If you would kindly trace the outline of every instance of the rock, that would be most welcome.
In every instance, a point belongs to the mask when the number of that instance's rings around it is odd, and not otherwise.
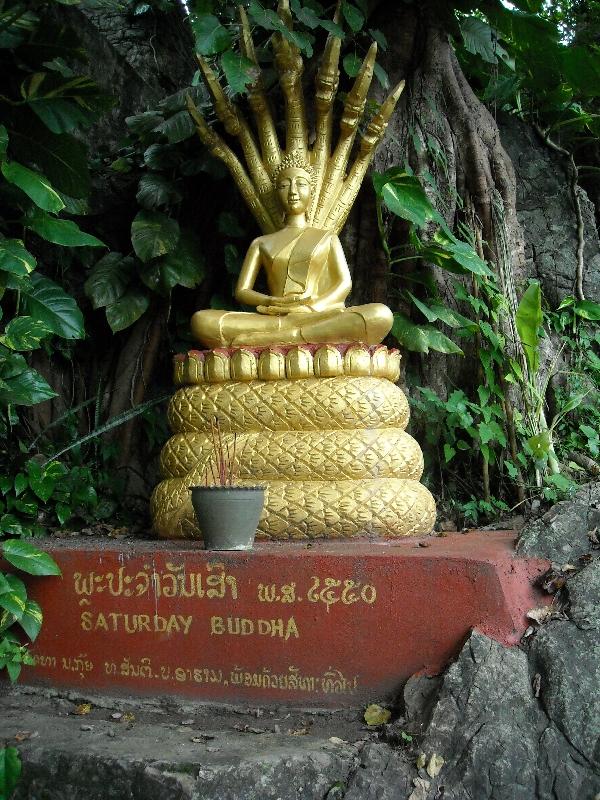
[[[600,558],[596,558],[593,562],[568,581],[568,595],[570,602],[569,617],[581,630],[600,630]]]
[[[580,759],[600,769],[600,649],[597,631],[582,631],[568,621],[555,621],[543,626],[533,639],[531,650],[532,669],[540,675],[540,698],[548,716],[579,754]]]
[[[446,673],[426,736],[420,746],[426,757],[438,752],[446,762],[437,778],[438,786],[444,785],[444,800],[458,800],[464,798],[515,800],[530,800],[536,796],[536,769],[538,730],[542,724],[542,716],[533,697],[526,655],[518,649],[507,649],[475,631],[465,645],[457,661]]]
[[[559,502],[540,518],[531,522],[522,529],[516,548],[519,554],[547,558],[559,564],[574,563],[581,556],[589,552],[590,548],[589,532],[600,526],[600,509],[591,504],[586,498],[597,498],[600,494],[600,484],[590,484],[581,489],[573,500]]]
[[[590,700],[599,684],[597,650],[570,622],[557,622],[544,627],[535,637],[530,666],[526,653],[516,648],[508,649],[476,632],[471,635],[458,658],[445,675],[427,732],[420,746],[428,758],[434,753],[441,755],[446,762],[432,784],[430,798],[443,795],[445,800],[582,800],[600,791],[600,777],[596,762],[598,726],[598,700]],[[535,669],[540,670],[542,704],[535,698],[531,681]],[[587,647],[578,667],[571,663]]]

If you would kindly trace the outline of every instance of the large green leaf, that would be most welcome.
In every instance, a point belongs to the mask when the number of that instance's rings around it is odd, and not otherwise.
[[[455,238],[451,233],[444,231],[437,231],[434,236],[434,241],[419,250],[419,256],[449,271],[460,274],[470,273],[488,277],[493,274],[486,262],[481,259],[471,245]]]
[[[530,371],[534,376],[539,367],[540,356],[539,349],[539,331],[542,324],[541,290],[539,283],[535,282],[528,287],[520,301],[516,314],[516,326]]]
[[[161,261],[161,277],[166,289],[170,289],[177,284],[181,285],[187,288],[195,288],[203,279],[205,272],[205,264],[199,238],[189,231],[184,230],[174,251],[165,256]]]
[[[417,352],[428,353],[430,349],[443,353],[463,355],[463,351],[451,340],[440,331],[430,325],[417,325],[401,313],[395,313],[391,334],[396,338],[400,345],[411,351]]]
[[[88,166],[87,148],[83,142],[69,134],[54,134],[30,112],[27,116],[23,113],[15,116],[17,127],[11,131],[11,145],[18,160],[36,165],[56,190],[74,198],[82,198],[90,195],[91,181]]]
[[[485,62],[496,64],[498,61],[498,55],[502,54],[506,55],[506,51],[497,43],[497,38],[493,30],[485,21],[478,17],[474,16],[469,16],[460,20],[460,27],[465,47],[468,52],[480,55]]]
[[[76,223],[70,220],[58,219],[39,209],[32,209],[24,219],[24,224],[42,238],[50,242],[64,246],[77,247],[85,246],[94,247],[105,247],[106,245],[94,236],[81,230]]]
[[[418,227],[423,227],[429,222],[433,221],[443,224],[443,220],[440,215],[430,202],[417,177],[395,167],[383,174],[375,173],[373,179],[375,190],[382,198],[387,207],[396,215],[413,223]]]
[[[27,599],[24,611],[19,621],[19,623],[29,637],[31,641],[35,641],[41,629],[43,618],[42,610],[38,603],[30,599]]]
[[[22,356],[12,353],[9,361],[0,362],[0,406],[8,404],[30,406],[50,399],[57,394],[39,373],[28,366]]]
[[[233,94],[243,94],[250,85],[254,84],[258,76],[258,71],[256,65],[249,59],[241,54],[228,49],[221,58],[221,65],[228,84]]]
[[[58,193],[52,187],[46,178],[38,173],[14,161],[4,161],[0,168],[5,179],[18,187],[40,208],[49,212],[59,212],[65,205]]]
[[[146,262],[153,258],[164,255],[174,250],[179,239],[180,233],[178,222],[160,212],[142,210],[136,215],[131,228],[131,239],[135,252],[142,261]]]
[[[40,550],[24,540],[11,539],[3,542],[0,548],[6,561],[28,574],[38,576],[62,575],[61,570],[50,555]]]
[[[573,309],[575,314],[583,319],[594,321],[600,321],[600,304],[589,300],[576,300],[573,305]]]
[[[163,134],[171,144],[179,143],[193,136],[195,132],[195,127],[192,119],[187,110],[181,110],[169,117],[154,128],[154,132]]]
[[[342,13],[351,30],[356,33],[362,29],[365,21],[364,14],[356,7],[345,0],[342,3]]]
[[[15,618],[19,619],[25,611],[27,599],[27,593],[25,585],[21,579],[11,574],[7,574],[3,576],[2,584],[0,587],[0,607],[12,614]]]
[[[3,335],[0,335],[0,343],[12,350],[21,351],[26,351],[37,349],[40,345],[42,340],[46,338],[51,332],[46,323],[39,319],[29,316],[21,316],[11,319],[6,327]]]
[[[600,56],[596,50],[592,50],[581,45],[562,48],[561,54],[561,65],[566,78],[578,94],[590,97],[594,97],[600,95]]]
[[[8,272],[15,275],[22,276],[27,275],[35,269],[36,265],[36,259],[24,246],[22,241],[18,239],[4,239],[0,238],[0,271]]]
[[[147,309],[149,305],[149,300],[148,296],[140,291],[132,289],[126,292],[121,298],[111,305],[106,308],[106,314],[107,320],[113,332],[117,332],[125,329],[138,320]]]
[[[45,276],[34,272],[30,277],[31,285],[24,297],[25,307],[30,315],[45,324],[51,331],[65,339],[79,339],[85,336],[83,316],[74,299],[70,296],[57,284]]]
[[[124,293],[134,274],[134,259],[117,252],[111,252],[99,260],[92,269],[84,285],[85,293],[91,301],[94,309],[108,306],[117,301]]]
[[[191,17],[191,22],[196,41],[196,45],[199,52],[204,55],[213,55],[224,51],[231,45],[231,37],[227,29],[222,26],[220,22],[215,16],[205,13],[200,13]]]
[[[156,173],[148,172],[141,177],[139,183],[136,198],[137,202],[144,208],[150,210],[156,209],[162,206],[167,206],[169,203],[181,200],[181,196],[172,182],[162,175]]]

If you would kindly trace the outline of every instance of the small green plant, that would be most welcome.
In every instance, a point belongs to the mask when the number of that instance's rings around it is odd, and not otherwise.
[[[0,800],[9,800],[12,795],[21,774],[21,760],[17,749],[10,746],[4,748],[0,748]]]

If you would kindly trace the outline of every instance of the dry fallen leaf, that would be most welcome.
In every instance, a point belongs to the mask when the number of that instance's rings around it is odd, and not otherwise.
[[[297,729],[290,729],[288,730],[288,734],[294,736],[301,736],[308,735],[310,731],[309,727],[305,726]]]
[[[135,722],[135,714],[131,712],[127,712],[123,714],[121,718],[121,722],[126,723],[131,723]]]
[[[427,773],[431,778],[435,778],[439,773],[445,763],[444,758],[440,755],[434,753],[431,757],[427,765],[426,769]]]
[[[427,800],[427,794],[430,787],[430,782],[425,779],[418,777],[413,778],[413,782],[414,788],[409,797],[408,800]]]
[[[36,738],[40,735],[38,731],[23,731],[16,734],[14,738],[18,742],[22,742],[31,739]]]
[[[545,606],[533,609],[527,612],[526,617],[536,622],[541,625],[548,621],[552,617],[553,611],[552,606]]]
[[[370,704],[365,711],[364,715],[364,719],[367,725],[374,726],[382,725],[388,722],[391,716],[391,712],[378,704]]]
[[[90,713],[92,709],[92,705],[89,703],[82,703],[75,708],[74,714],[81,715],[86,715]]]
[[[329,738],[329,742],[333,744],[340,745],[347,744],[346,740],[344,740],[338,737],[334,736],[333,736]]]
[[[416,763],[417,769],[421,769],[424,768],[427,762],[427,758],[425,754],[426,753],[421,752],[417,758]]]

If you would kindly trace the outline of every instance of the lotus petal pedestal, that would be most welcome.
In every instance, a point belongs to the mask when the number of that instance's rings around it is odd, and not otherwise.
[[[162,450],[161,461],[164,478],[153,494],[151,506],[156,534],[162,538],[201,538],[190,500],[189,486],[205,483],[214,454],[210,420],[217,416],[226,441],[237,435],[237,484],[266,486],[266,501],[257,537],[265,539],[339,538],[364,534],[387,537],[427,535],[435,521],[435,504],[430,492],[418,482],[424,465],[418,443],[404,431],[410,414],[404,393],[392,382],[398,379],[400,354],[383,346],[343,345],[306,345],[275,348],[196,351],[175,358],[175,383],[180,387],[169,404],[169,421],[174,434]]]

